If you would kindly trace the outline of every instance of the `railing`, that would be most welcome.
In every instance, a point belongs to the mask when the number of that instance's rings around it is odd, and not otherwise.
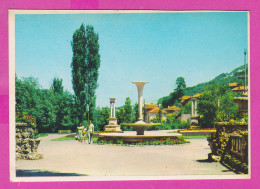
[[[243,134],[241,135],[230,135],[228,147],[226,153],[230,154],[230,155],[234,156],[239,159],[242,163],[247,163],[248,161],[248,136],[247,134]]]

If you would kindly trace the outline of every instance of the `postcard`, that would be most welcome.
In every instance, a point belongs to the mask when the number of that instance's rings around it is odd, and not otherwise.
[[[9,44],[10,154],[10,178],[12,182],[56,181],[104,181],[127,180],[164,180],[251,179],[250,95],[250,11],[159,11],[77,10],[9,10]]]

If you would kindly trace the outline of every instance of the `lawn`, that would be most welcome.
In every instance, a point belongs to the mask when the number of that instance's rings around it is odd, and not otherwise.
[[[68,135],[61,137],[53,139],[51,140],[54,141],[60,141],[71,140],[75,140],[75,138],[76,134],[71,134],[69,135]],[[98,140],[98,136],[92,136],[93,143],[94,142]],[[87,138],[86,139],[87,141]]]
[[[202,135],[204,134],[193,135],[195,134],[191,135],[184,135],[184,133],[181,137],[185,139],[198,139],[207,138],[211,135],[204,135],[206,134]]]
[[[49,136],[48,135],[48,133],[40,133],[39,135],[38,133],[38,138],[43,137]]]

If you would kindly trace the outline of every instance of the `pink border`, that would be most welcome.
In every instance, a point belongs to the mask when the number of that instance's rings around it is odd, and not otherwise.
[[[256,0],[204,0],[177,0],[173,1],[163,0],[147,0],[143,1],[129,0],[127,2],[120,0],[94,0],[90,1],[70,0],[62,0],[58,1],[48,0],[38,0],[36,4],[34,0],[2,0],[0,6],[0,61],[0,126],[1,130],[0,145],[0,161],[0,188],[50,188],[79,188],[85,186],[99,188],[141,188],[145,187],[154,188],[167,188],[171,187],[184,188],[253,188],[259,188],[258,184],[260,167],[259,162],[260,150],[259,141],[260,131],[257,127],[257,120],[259,119],[260,105],[260,95],[258,80],[260,77],[260,68],[257,61],[260,59],[259,47],[260,41],[259,33],[260,29],[260,15],[259,2]],[[92,182],[64,182],[18,183],[11,183],[9,180],[9,126],[8,113],[9,115],[8,104],[9,99],[8,92],[9,88],[8,79],[8,9],[97,9],[131,9],[140,10],[144,9],[149,10],[246,10],[250,11],[251,39],[250,38],[251,60],[251,132],[252,179],[244,180],[214,180],[158,181],[114,181]]]

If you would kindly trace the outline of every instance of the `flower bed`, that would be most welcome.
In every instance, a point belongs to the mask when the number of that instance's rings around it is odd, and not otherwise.
[[[29,115],[22,113],[16,113],[16,123],[27,123],[29,127],[30,126],[31,126],[35,128],[36,126],[36,120],[30,115]]]
[[[147,145],[172,145],[179,144],[190,143],[190,141],[188,141],[182,138],[177,138],[173,139],[169,138],[163,138],[159,140],[158,140],[140,141],[142,142],[133,143],[129,143],[132,145],[140,146]],[[124,145],[128,145],[130,144],[128,143],[124,143],[124,141],[122,140],[113,141],[109,140],[99,140],[94,143],[101,144],[115,144]]]
[[[196,128],[193,129],[191,128],[187,129],[180,129],[176,132],[183,134],[184,135],[209,135],[214,132],[216,132],[216,129],[212,128],[204,128],[206,129]],[[174,131],[171,131],[168,133],[172,132]]]

